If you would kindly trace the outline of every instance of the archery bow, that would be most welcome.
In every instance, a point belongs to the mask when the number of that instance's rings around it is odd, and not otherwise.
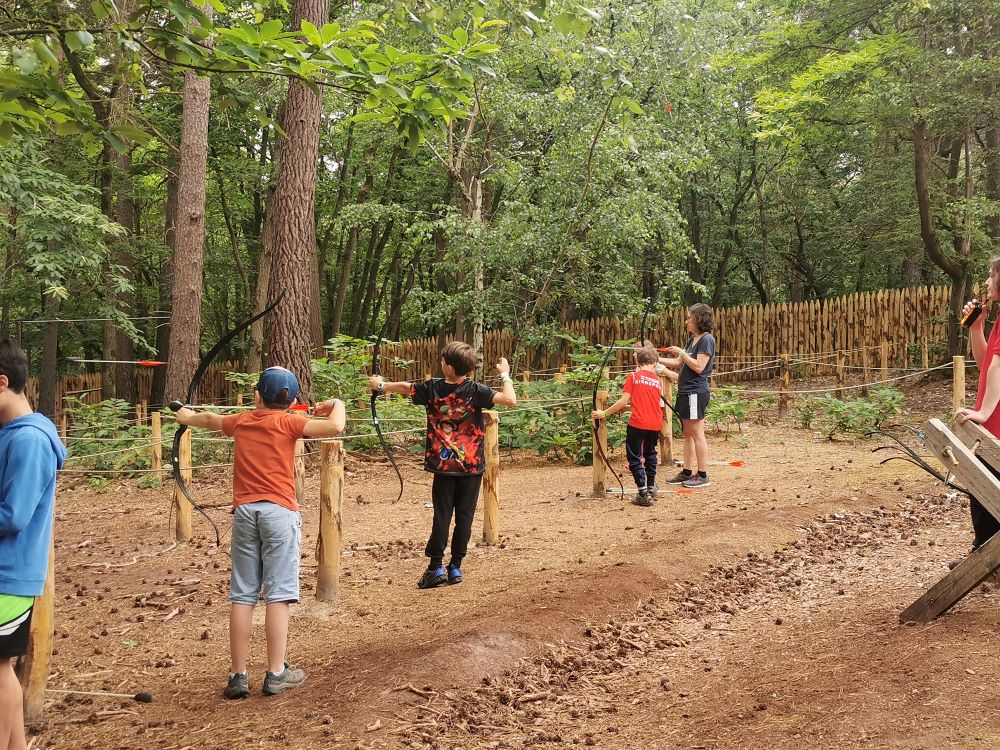
[[[284,296],[280,294],[272,303],[259,313],[242,322],[219,340],[201,359],[187,390],[185,405],[175,400],[168,406],[174,411],[194,402],[198,386],[209,365],[234,338],[253,324],[273,311]],[[181,473],[179,450],[181,439],[188,426],[183,424],[175,431],[172,447],[172,472],[175,483],[192,506],[196,510],[210,523],[215,532],[217,547],[221,545],[221,536],[217,524],[193,498]]]
[[[400,296],[396,305],[388,311],[384,322],[376,337],[371,367],[371,375],[381,377],[380,358],[380,351],[385,332],[390,322],[398,313],[406,296],[412,287],[415,278],[413,265],[411,263],[406,288]],[[396,473],[399,483],[399,492],[396,502],[401,499],[404,488],[404,482],[399,468],[393,456],[391,449],[382,432],[378,417],[376,404],[379,392],[372,389],[370,399],[370,407],[372,423],[384,452]]]
[[[376,404],[379,392],[372,389],[370,399],[370,407],[373,426],[379,439],[381,445],[397,476],[399,483],[399,493],[397,497],[397,502],[401,499],[404,487],[403,479],[399,467],[395,461],[391,450],[381,430]],[[380,364],[380,353],[382,340],[389,318],[377,335],[373,351],[371,370],[372,375],[381,377]]]
[[[621,489],[621,496],[624,501],[625,489],[622,481],[610,462],[605,453],[598,437],[599,420],[594,419],[592,425],[592,432],[595,446],[601,458],[606,466],[611,472],[619,484]],[[609,346],[606,350],[603,358],[597,370],[592,396],[592,402],[593,410],[597,410],[597,395],[602,378],[603,371],[609,360],[611,354],[614,350],[614,346]]]
[[[645,298],[646,304],[640,326],[639,347],[644,346],[646,339],[646,324],[649,313],[656,299],[656,293],[653,296]],[[666,400],[661,393],[660,403],[667,407],[676,414],[676,408]],[[658,353],[661,350],[657,349]]]
[[[645,306],[639,330],[639,346],[641,347],[645,345],[646,337],[646,323],[648,315],[655,300],[655,296],[650,296],[645,299]]]

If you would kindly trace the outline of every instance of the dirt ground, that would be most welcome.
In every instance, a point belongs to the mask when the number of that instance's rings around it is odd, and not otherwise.
[[[879,464],[878,441],[831,441],[789,423],[780,426],[748,425],[727,439],[710,434],[712,487],[689,493],[664,492],[650,509],[590,496],[590,469],[521,456],[502,465],[501,544],[471,550],[463,585],[421,592],[415,586],[430,525],[429,478],[411,458],[404,461],[406,492],[397,504],[395,478],[386,463],[348,458],[342,596],[331,604],[313,600],[318,484],[314,475],[303,511],[303,602],[292,610],[290,659],[310,674],[303,688],[278,698],[262,698],[263,623],[255,627],[250,699],[232,704],[220,698],[227,674],[228,546],[215,550],[207,524],[195,514],[196,543],[170,547],[168,489],[64,487],[56,500],[56,642],[49,688],[154,693],[153,704],[50,693],[44,717],[32,726],[33,748],[76,748],[517,748],[992,748],[1000,745],[1000,716],[986,687],[1000,671],[998,592],[987,583],[929,626],[901,626],[897,616],[972,543],[965,500],[906,463]],[[950,383],[911,388],[903,421],[915,426],[950,409]],[[213,505],[228,501],[230,477],[224,472],[194,485],[197,499]],[[227,529],[230,517],[223,508],[208,511]],[[472,539],[482,538],[479,515]]]

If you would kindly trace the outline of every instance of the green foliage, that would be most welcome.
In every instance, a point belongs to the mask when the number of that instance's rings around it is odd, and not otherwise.
[[[568,377],[566,383],[544,380],[518,384],[518,404],[514,409],[502,411],[500,426],[501,445],[506,449],[532,451],[541,456],[570,460],[582,465],[592,461],[592,435],[593,421],[590,417],[592,381],[587,383],[581,379],[572,380]],[[608,420],[608,443],[610,448],[621,445],[624,441],[627,418],[617,416]]]
[[[776,403],[777,397],[768,395],[749,399],[739,386],[728,386],[713,390],[706,414],[706,421],[718,432],[723,432],[727,440],[734,425],[742,433],[742,426],[751,416],[759,423],[763,424],[768,410]]]
[[[151,431],[148,425],[137,426],[132,419],[130,404],[120,399],[105,400],[94,404],[89,404],[76,397],[67,397],[65,402],[70,428],[67,463],[65,468],[71,470],[101,472],[87,476],[87,482],[103,487],[110,479],[138,479],[142,487],[156,486],[159,482],[169,480],[169,470],[159,476],[141,473],[151,467]],[[204,441],[195,436],[192,442],[192,462],[194,466],[231,462],[230,447],[227,442]],[[164,466],[169,469],[173,436],[178,426],[173,420],[165,420],[162,426],[162,454]]]
[[[808,404],[800,405],[800,424],[807,427],[818,421],[829,440],[833,440],[838,433],[856,436],[863,435],[877,429],[890,417],[900,412],[904,401],[904,396],[901,391],[891,388],[877,388],[870,391],[869,396],[844,399],[839,399],[832,395],[828,395],[806,400]],[[808,425],[802,414],[809,413]]]
[[[266,18],[259,8],[248,19],[245,6],[213,0],[214,17],[185,0],[142,0],[126,18],[110,0],[95,0],[87,10],[67,10],[52,3],[28,23],[10,15],[0,25],[0,35],[8,41],[0,56],[0,87],[7,93],[5,106],[0,108],[0,141],[56,126],[62,133],[99,137],[122,154],[129,151],[131,143],[146,143],[151,135],[137,122],[110,123],[87,100],[88,90],[79,77],[107,71],[123,73],[131,86],[143,91],[160,83],[146,69],[196,70],[221,75],[259,75],[299,79],[319,94],[321,86],[350,94],[360,100],[363,111],[354,117],[391,124],[415,147],[424,140],[426,131],[461,116],[472,101],[469,93],[477,77],[494,73],[486,61],[502,49],[493,41],[503,27],[475,9],[446,18],[443,13],[424,13],[420,21],[423,34],[409,39],[411,48],[405,51],[393,45],[393,27],[409,26],[414,15],[386,14],[376,19],[358,18],[352,23],[328,23],[319,28],[305,20],[299,28],[286,29],[282,19]],[[68,57],[75,63],[77,76],[67,76],[59,57]]]
[[[803,429],[811,429],[820,412],[820,405],[817,398],[804,397],[797,402],[796,408],[799,424]]]
[[[52,298],[66,300],[72,287],[100,285],[121,293],[132,289],[123,270],[113,259],[111,241],[123,234],[123,228],[107,219],[94,204],[96,193],[93,189],[77,185],[52,168],[51,161],[34,140],[19,140],[0,149],[0,251],[7,260],[7,266],[16,276],[4,284],[0,294],[9,301],[18,284],[30,284]]]

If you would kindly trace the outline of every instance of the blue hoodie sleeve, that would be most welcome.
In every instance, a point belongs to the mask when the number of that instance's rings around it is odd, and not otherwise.
[[[57,460],[48,440],[40,431],[32,429],[19,429],[7,443],[6,465],[0,490],[0,535],[18,534],[29,524],[47,489],[54,481]]]

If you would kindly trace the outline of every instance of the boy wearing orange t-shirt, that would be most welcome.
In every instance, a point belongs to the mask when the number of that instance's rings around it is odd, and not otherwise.
[[[300,520],[295,488],[294,459],[296,441],[304,437],[327,438],[342,434],[347,420],[343,402],[335,398],[318,405],[315,414],[328,419],[313,419],[286,411],[300,389],[295,375],[283,367],[271,367],[262,372],[255,391],[255,410],[227,416],[181,408],[176,415],[179,423],[221,431],[235,439],[234,459],[230,636],[231,672],[223,697],[237,699],[249,696],[247,662],[253,610],[263,591],[266,606],[265,625],[268,664],[262,691],[265,695],[275,695],[300,686],[306,679],[305,671],[291,667],[285,660],[290,604],[299,601]]]
[[[657,447],[663,418],[662,383],[656,369],[659,353],[650,346],[644,346],[634,351],[638,369],[627,376],[622,397],[605,410],[594,410],[591,416],[596,420],[602,420],[631,407],[631,414],[626,433],[626,450],[629,467],[638,488],[638,493],[633,505],[650,506],[656,493]]]

